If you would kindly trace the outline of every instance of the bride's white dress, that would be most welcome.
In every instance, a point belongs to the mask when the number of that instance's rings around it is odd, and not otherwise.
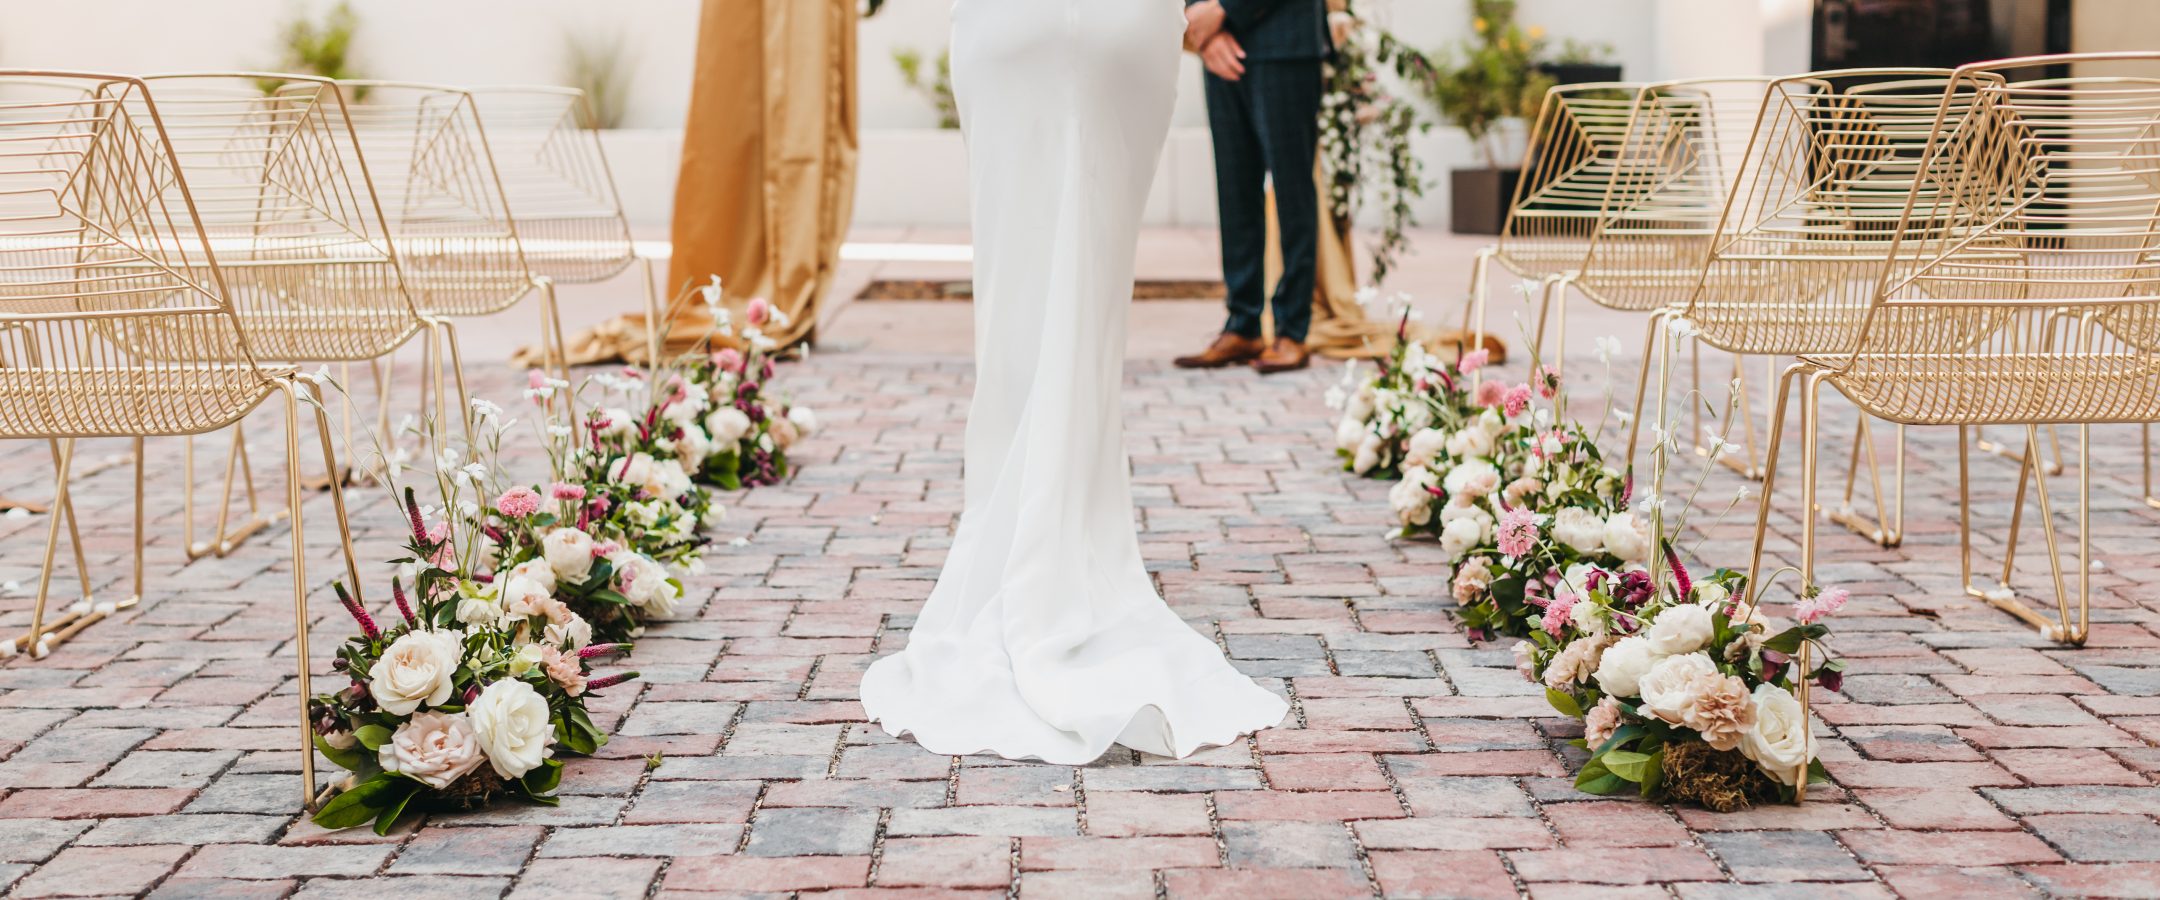
[[[1230,666],[1217,647],[1174,614],[1157,594],[1139,553],[1120,415],[1122,367],[1139,221],[1170,122],[1184,21],[1178,0],[958,0],[953,11],[952,75],[970,158],[975,248],[976,386],[965,438],[965,508],[943,571],[903,650],[876,661],[864,676],[860,693],[867,715],[895,735],[908,734],[933,752],[1085,764],[1114,743],[1155,754],[1182,756],[1282,721],[1288,704]]]

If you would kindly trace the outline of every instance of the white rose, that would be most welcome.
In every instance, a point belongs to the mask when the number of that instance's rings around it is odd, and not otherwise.
[[[797,406],[790,408],[787,414],[787,419],[796,426],[800,435],[806,437],[817,431],[819,423],[814,411],[807,407]]]
[[[712,450],[712,444],[703,430],[695,424],[681,424],[680,435],[669,443],[669,449],[675,454],[685,467],[699,467]]]
[[[1458,561],[1471,551],[1485,543],[1485,530],[1482,523],[1474,518],[1464,517],[1444,522],[1440,540],[1443,551],[1451,561]]]
[[[705,418],[704,425],[713,444],[720,448],[731,448],[738,444],[754,425],[747,414],[731,405],[717,408]]]
[[[610,407],[602,409],[600,415],[608,423],[596,432],[603,438],[623,437],[633,433],[637,419],[628,411],[621,408]]]
[[[1606,618],[1601,613],[1603,608],[1596,603],[1581,599],[1569,609],[1569,621],[1574,627],[1588,636],[1601,638],[1606,636],[1609,630]],[[1578,593],[1578,597],[1587,596]]]
[[[1718,674],[1714,663],[1704,653],[1689,653],[1681,655],[1664,657],[1639,679],[1642,711],[1672,723],[1681,723],[1686,712],[1694,706],[1699,676],[1714,676]]]
[[[1452,458],[1465,459],[1490,456],[1493,452],[1495,443],[1494,436],[1474,423],[1446,438],[1445,449]]]
[[[1366,382],[1350,397],[1345,414],[1346,418],[1362,423],[1370,419],[1375,411],[1375,388],[1371,382]]]
[[[573,650],[582,649],[590,644],[592,639],[592,629],[589,623],[581,617],[573,614],[567,622],[547,624],[543,632],[543,642],[552,647],[560,647],[566,644]]]
[[[608,477],[611,481],[643,488],[649,488],[654,485],[656,477],[655,469],[656,461],[647,453],[640,452],[616,459],[608,468]]]
[[[1605,549],[1624,562],[1642,562],[1648,559],[1651,550],[1647,524],[1638,520],[1632,512],[1619,512],[1607,520],[1603,538]]]
[[[1364,436],[1353,457],[1353,473],[1361,475],[1365,474],[1378,466],[1383,439],[1377,433],[1369,433]]]
[[[1427,429],[1433,423],[1433,412],[1428,404],[1413,399],[1406,402],[1401,411],[1401,427],[1404,432],[1411,433]]]
[[[538,766],[553,752],[549,745],[552,729],[547,702],[526,681],[503,679],[489,684],[469,706],[467,712],[479,743],[494,770],[505,779],[516,779]]]
[[[1354,451],[1363,439],[1365,432],[1365,423],[1361,420],[1353,419],[1346,416],[1339,422],[1336,434],[1336,445],[1338,449]]]
[[[532,581],[541,586],[545,592],[552,594],[558,586],[555,571],[545,559],[536,558],[527,560],[511,568],[507,574],[511,577],[521,577]]]
[[[653,487],[660,496],[668,498],[677,498],[691,489],[692,482],[681,461],[671,460],[656,460],[654,468],[655,481]]]
[[[1640,693],[1640,681],[1659,659],[1644,637],[1637,635],[1623,638],[1605,651],[1594,674],[1599,687],[1607,694],[1620,697],[1634,697]]]
[[[466,715],[425,712],[415,715],[396,730],[391,739],[378,748],[378,762],[384,770],[403,774],[436,789],[444,789],[483,762],[483,755],[476,735]]]
[[[1418,431],[1412,435],[1408,443],[1405,458],[1405,466],[1423,467],[1432,464],[1443,449],[1448,449],[1452,453],[1448,436],[1445,432],[1429,428]]]
[[[618,589],[631,603],[650,615],[663,618],[673,615],[681,595],[679,589],[669,581],[666,570],[654,560],[641,554],[626,550],[611,557],[618,581]]]
[[[1413,468],[1406,471],[1402,479],[1390,489],[1388,497],[1391,505],[1402,525],[1406,527],[1425,525],[1431,521],[1434,498],[1429,489],[1434,484],[1434,476],[1428,468]]]
[[[668,404],[663,410],[662,417],[678,425],[690,426],[697,421],[698,415],[706,409],[708,402],[704,391],[685,391],[683,400]]]
[[[590,535],[576,528],[559,528],[546,535],[543,541],[543,552],[548,565],[559,579],[574,581],[584,581],[591,569],[594,543]]]
[[[1709,611],[1703,607],[1690,604],[1682,604],[1661,610],[1645,633],[1653,649],[1660,654],[1670,656],[1692,653],[1703,648],[1712,639],[1714,626]]]
[[[1603,538],[1606,528],[1606,522],[1592,511],[1578,507],[1566,507],[1556,512],[1551,531],[1553,537],[1579,553],[1586,554],[1595,554],[1603,549]]]
[[[503,615],[516,619],[523,619],[546,614],[546,604],[553,599],[553,591],[534,580],[523,576],[511,576],[503,586],[501,591]]]
[[[1450,496],[1467,494],[1482,495],[1498,488],[1499,472],[1491,463],[1481,459],[1471,459],[1459,463],[1448,472],[1442,485]]]
[[[1753,726],[1742,735],[1739,748],[1743,755],[1757,763],[1765,773],[1786,785],[1796,784],[1805,765],[1813,761],[1814,756],[1808,733],[1809,723],[1797,699],[1788,691],[1774,684],[1761,684],[1753,692],[1756,716]]]
[[[400,716],[411,715],[420,705],[435,706],[445,703],[452,694],[454,677],[462,656],[462,638],[457,632],[413,631],[398,637],[368,671],[369,691],[384,711]]]

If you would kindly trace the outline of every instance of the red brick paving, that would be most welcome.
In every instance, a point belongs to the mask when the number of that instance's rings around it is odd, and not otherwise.
[[[0,889],[17,894],[321,895],[367,889],[527,897],[764,895],[1105,897],[1730,896],[1794,881],[1807,896],[2149,896],[2160,892],[2160,681],[2153,544],[2160,516],[2136,501],[2133,434],[2104,432],[2093,520],[2099,533],[2094,642],[2084,651],[2054,648],[1956,590],[1953,449],[1940,434],[1913,432],[1911,539],[1886,552],[1826,525],[1821,574],[1857,595],[1834,631],[1853,668],[1843,696],[1819,696],[1823,754],[1837,782],[1805,805],[1720,814],[1575,793],[1576,733],[1514,675],[1505,646],[1472,646],[1451,623],[1436,547],[1387,543],[1386,484],[1351,480],[1335,469],[1318,394],[1335,370],[1275,379],[1132,366],[1128,424],[1147,555],[1173,605],[1227,647],[1241,668],[1298,702],[1285,727],[1178,762],[1118,752],[1080,769],[934,756],[864,725],[853,691],[869,660],[898,646],[938,570],[956,509],[968,367],[950,360],[821,353],[783,379],[825,422],[794,482],[732,499],[693,613],[653,630],[634,658],[645,679],[596,703],[595,715],[620,734],[598,759],[571,762],[561,805],[437,814],[388,836],[324,833],[297,816],[283,530],[274,529],[231,558],[179,565],[174,511],[153,509],[153,595],[143,608],[94,627],[47,661],[0,666]],[[129,490],[124,467],[84,479],[77,494],[101,583],[125,572]],[[0,519],[0,581],[30,582],[43,519]],[[375,491],[354,497],[366,557],[390,558],[395,525]],[[45,471],[42,446],[6,447],[0,493],[36,494]],[[1975,495],[1984,524],[2006,518],[2011,467],[1988,456]],[[1751,529],[1738,515],[1704,533],[1703,552],[1738,565]],[[319,590],[311,605],[318,662],[350,626]],[[317,581],[334,572],[323,497],[308,506]],[[1771,550],[1791,555],[1794,521],[1778,515]],[[1705,493],[1719,506],[1737,483],[1720,470]],[[8,598],[0,622],[19,628],[25,599]],[[511,373],[486,370],[476,380],[507,394]]]

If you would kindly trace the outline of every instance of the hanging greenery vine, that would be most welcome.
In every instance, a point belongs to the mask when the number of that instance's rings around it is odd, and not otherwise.
[[[1321,116],[1322,149],[1326,167],[1330,212],[1346,227],[1361,203],[1380,211],[1380,234],[1370,249],[1373,284],[1384,283],[1408,243],[1408,230],[1417,224],[1414,206],[1427,190],[1422,163],[1412,151],[1412,139],[1432,128],[1412,103],[1387,91],[1379,77],[1389,67],[1413,82],[1430,76],[1431,61],[1384,30],[1358,19],[1353,5],[1347,2],[1330,15],[1330,28],[1336,37],[1337,55],[1327,68],[1328,81]]]

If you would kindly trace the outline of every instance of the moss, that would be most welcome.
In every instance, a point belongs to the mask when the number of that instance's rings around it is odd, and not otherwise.
[[[1696,804],[1716,812],[1730,812],[1748,808],[1758,801],[1774,801],[1778,796],[1777,784],[1754,763],[1736,750],[1717,750],[1698,740],[1667,744],[1664,750],[1661,788],[1670,801]]]

